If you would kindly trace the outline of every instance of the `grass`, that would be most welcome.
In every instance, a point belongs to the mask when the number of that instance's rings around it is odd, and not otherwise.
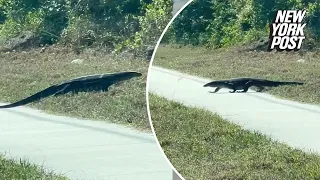
[[[59,47],[51,47],[41,54],[40,49],[35,49],[25,52],[0,53],[0,102],[14,102],[29,96],[54,84],[77,77],[87,75],[103,73],[112,73],[122,71],[137,71],[143,73],[143,77],[134,78],[128,81],[123,82],[118,85],[112,87],[109,92],[101,93],[81,93],[78,95],[72,95],[68,94],[57,97],[49,97],[38,102],[27,105],[31,107],[43,110],[50,113],[69,116],[99,120],[123,124],[143,130],[150,131],[150,127],[147,114],[145,95],[146,79],[149,62],[140,59],[136,59],[129,57],[118,57],[116,58],[106,54],[88,50],[81,54],[77,55],[67,49]],[[76,59],[83,59],[83,64],[72,63],[70,62]]]
[[[180,103],[170,101],[152,94],[149,94],[150,111],[153,124],[159,142],[166,155],[172,164],[185,179],[190,180],[206,179],[214,180],[231,179],[235,180],[246,179],[271,179],[275,180],[292,179],[320,179],[320,156],[292,148],[284,144],[271,140],[269,137],[256,132],[251,132],[243,129],[239,126],[223,119],[218,115],[205,110],[185,106]]]
[[[16,160],[6,158],[1,155],[0,156],[0,179],[3,180],[20,180],[24,179],[33,180],[42,180],[46,179],[55,180],[67,180],[69,179],[61,175],[56,174],[52,172],[45,171],[44,168],[40,167],[29,162],[25,160],[16,161]]]
[[[240,77],[248,77],[265,78],[270,80],[289,81],[301,81],[307,83],[302,86],[283,86],[271,89],[268,93],[283,98],[294,100],[301,102],[315,104],[320,104],[320,93],[319,89],[320,85],[320,51],[302,53],[300,52],[272,52],[246,51],[244,47],[233,47],[225,49],[208,50],[203,47],[182,47],[178,48],[173,46],[167,46],[161,45],[157,50],[153,65],[176,70],[189,74],[214,79],[226,79]],[[297,61],[301,59],[305,61],[305,63]]]

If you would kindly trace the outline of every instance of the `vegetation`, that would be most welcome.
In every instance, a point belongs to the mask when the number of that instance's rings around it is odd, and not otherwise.
[[[320,35],[320,1],[296,0],[285,1],[283,0],[241,0],[237,1],[229,0],[193,0],[177,17],[169,29],[162,41],[162,43],[172,43],[186,45],[186,44],[197,45],[204,45],[215,48],[230,46],[236,44],[242,44],[268,38],[269,34],[269,26],[272,21],[273,20],[277,10],[286,9],[306,9],[307,12],[304,20],[307,24],[305,31],[306,36],[308,37],[303,45],[305,45],[309,48],[319,45]]]
[[[60,180],[68,180],[68,178],[56,174],[52,172],[47,171],[43,168],[33,164],[25,160],[21,160],[17,161],[12,159],[7,159],[0,155],[0,179],[6,180],[13,179],[20,179],[37,180],[41,179]]]
[[[221,117],[208,111],[196,108],[187,107],[181,104],[161,98],[153,94],[149,94],[150,110],[152,120],[158,140],[166,155],[173,165],[184,178],[189,180],[208,179],[272,179],[276,180],[289,179],[320,179],[320,156],[315,154],[292,148],[284,144],[275,141],[261,133],[244,130],[239,126],[222,119]]]
[[[58,43],[69,46],[78,51],[88,47],[97,47],[111,51],[119,52],[125,50],[133,51],[134,53],[138,53],[146,49],[146,46],[154,46],[164,28],[170,20],[172,9],[172,0],[161,0],[157,1],[147,0],[102,1],[88,0],[77,1],[71,0],[37,1],[11,0],[0,0],[0,40],[4,42],[13,37],[19,36],[25,32],[30,31],[35,34],[38,44],[44,45]]]

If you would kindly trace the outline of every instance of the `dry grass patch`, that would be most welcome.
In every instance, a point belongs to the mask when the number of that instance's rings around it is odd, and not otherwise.
[[[67,180],[69,179],[61,175],[57,174],[53,172],[47,171],[42,167],[35,165],[31,163],[26,160],[21,160],[19,161],[11,159],[5,158],[1,155],[0,156],[0,179],[3,180],[23,180],[21,179],[28,180]]]

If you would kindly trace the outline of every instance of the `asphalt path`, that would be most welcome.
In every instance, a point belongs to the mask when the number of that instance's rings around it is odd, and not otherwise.
[[[304,104],[292,101],[277,98],[265,93],[258,93],[250,90],[246,93],[229,93],[229,89],[222,89],[216,93],[209,93],[215,89],[202,87],[204,84],[213,80],[188,75],[175,71],[154,66],[150,68],[148,78],[148,91],[171,100],[177,101],[189,106],[203,108],[220,115],[227,120],[240,125],[246,129],[263,133],[278,141],[283,142],[293,147],[301,149],[310,152],[320,153],[320,123],[320,106],[314,105]]]
[[[172,14],[175,15],[183,6],[184,5],[190,0],[173,0],[173,10]]]
[[[152,133],[141,132],[134,129],[115,124],[97,121],[93,121],[46,114],[38,110],[31,109],[26,107],[18,107],[10,109],[0,109],[0,153],[5,155],[9,158],[23,158],[39,165],[43,165],[46,170],[52,170],[57,173],[61,173],[66,176],[72,179],[113,180],[172,180],[172,169],[159,148]]]

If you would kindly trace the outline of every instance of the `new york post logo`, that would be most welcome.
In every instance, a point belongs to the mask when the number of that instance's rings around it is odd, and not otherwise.
[[[270,36],[268,51],[273,51],[271,50],[276,49],[278,51],[282,51],[284,50],[289,51],[293,51],[291,50],[297,51],[301,48],[302,42],[305,38],[304,32],[303,30],[306,25],[306,23],[302,24],[302,21],[307,11],[303,10],[278,10],[275,17],[273,22],[270,26],[270,33],[269,38]]]

